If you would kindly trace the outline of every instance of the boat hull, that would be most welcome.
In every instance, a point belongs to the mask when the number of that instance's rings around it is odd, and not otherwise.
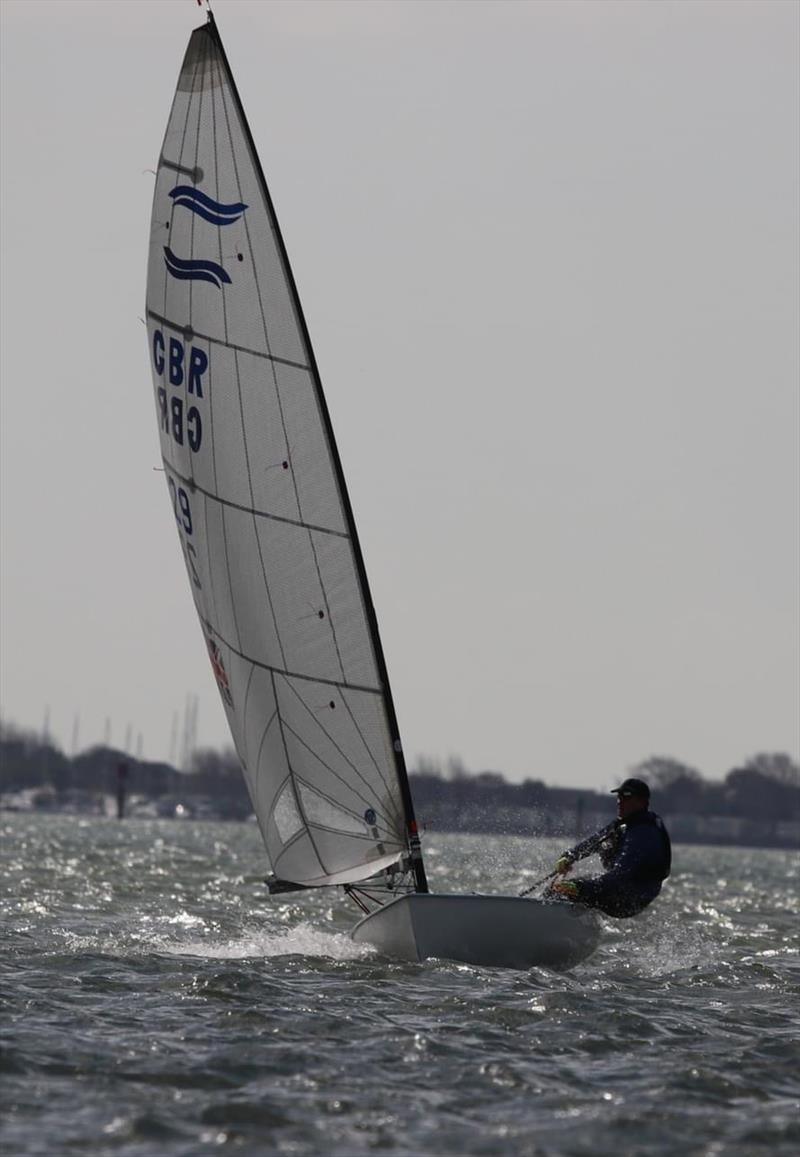
[[[414,961],[435,957],[479,965],[521,969],[537,966],[566,969],[588,957],[596,949],[601,933],[601,921],[595,912],[569,903],[501,896],[414,893],[394,900],[362,919],[351,932],[353,941],[371,943],[388,955]]]

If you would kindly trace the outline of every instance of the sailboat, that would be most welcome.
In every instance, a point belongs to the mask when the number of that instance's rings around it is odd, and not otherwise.
[[[205,644],[271,866],[270,892],[340,886],[362,913],[351,936],[401,959],[436,957],[503,967],[569,966],[594,951],[601,930],[596,915],[577,906],[506,896],[430,893],[397,719],[358,535],[315,357],[275,210],[214,17],[209,10],[207,22],[192,32],[182,64],[156,172],[147,275],[146,320],[161,452],[171,507]]]

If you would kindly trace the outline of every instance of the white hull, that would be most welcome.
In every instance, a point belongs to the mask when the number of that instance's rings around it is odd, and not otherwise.
[[[353,941],[370,943],[389,955],[413,961],[436,957],[480,965],[524,969],[534,966],[545,966],[559,969],[568,968],[589,956],[596,949],[601,933],[601,921],[595,913],[569,903],[483,895],[442,895],[415,893],[398,898],[362,919],[351,932]]]

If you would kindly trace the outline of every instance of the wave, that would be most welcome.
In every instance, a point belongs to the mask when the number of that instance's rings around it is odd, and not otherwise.
[[[350,960],[365,959],[375,955],[376,950],[371,945],[354,943],[347,934],[324,932],[306,923],[301,923],[292,929],[282,933],[271,933],[265,930],[254,930],[249,934],[232,939],[198,940],[171,943],[161,946],[159,951],[171,955],[222,959],[269,958],[294,955],[330,958],[336,960]]]

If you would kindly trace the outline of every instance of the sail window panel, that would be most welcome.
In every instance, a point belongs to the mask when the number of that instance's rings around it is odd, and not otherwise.
[[[236,611],[236,623],[241,651],[250,659],[262,664],[283,668],[284,654],[279,637],[278,625],[272,606],[272,583],[267,581],[274,561],[259,547],[258,520],[252,514],[228,507],[225,516],[228,555],[231,561],[230,572],[230,592]]]
[[[352,710],[352,704],[360,699],[380,701],[380,697],[367,692],[347,691],[345,700],[340,692],[327,685],[291,678],[277,678],[276,687],[284,734],[291,766],[306,783],[328,797],[338,801],[347,811],[363,816],[370,808],[375,811],[381,832],[393,831],[401,838],[404,828],[399,790],[392,763],[387,758],[389,752],[388,733],[381,735],[379,714],[373,712],[369,729],[363,726],[364,720],[370,717],[369,709],[359,704],[357,712]]]
[[[287,782],[275,801],[272,818],[282,843],[285,844],[305,826],[296,804],[291,781]]]
[[[259,746],[258,766],[250,769],[254,786],[253,803],[256,816],[267,850],[270,861],[274,866],[285,844],[305,829],[305,824],[297,808],[293,793],[285,751],[279,726],[273,725],[267,728],[262,742]],[[306,845],[308,850],[305,871],[310,874],[318,872],[318,861],[311,846]]]
[[[380,682],[351,544],[349,540],[313,532],[314,548],[332,630],[335,634],[338,654],[341,659],[345,682],[378,688]]]
[[[302,527],[265,518],[258,518],[256,524],[269,594],[269,606],[263,605],[264,612],[273,616],[281,643],[281,654],[269,660],[274,666],[312,678],[342,681],[344,674],[337,648],[337,640],[327,609],[326,597],[320,582],[313,538],[309,531]]]
[[[304,809],[308,792],[316,792],[318,798],[316,808],[312,799],[313,814],[306,811],[309,822],[329,823],[321,818],[322,807],[319,800],[328,799],[333,807],[350,817],[351,821],[344,830],[364,832],[363,826],[353,829],[353,821],[378,805],[377,793],[365,777],[363,782],[355,777],[354,771],[339,754],[323,741],[319,742],[318,751],[312,748],[299,736],[289,720],[282,719],[284,741],[289,762],[298,785],[302,782],[306,785],[306,794],[300,793]],[[381,819],[381,826],[386,828],[386,821]],[[333,824],[335,828],[342,824]]]
[[[211,499],[206,505],[206,517],[207,553],[209,584],[206,601],[207,617],[212,627],[222,639],[238,649],[239,637],[231,597],[230,572],[235,562],[229,555],[226,537],[225,508]],[[201,550],[199,542],[196,549]]]
[[[317,394],[311,374],[289,366],[276,365],[275,370],[282,417],[289,449],[289,461],[303,521],[309,524],[343,532],[347,530],[338,483],[322,421]]]
[[[359,815],[349,812],[330,799],[311,788],[301,780],[297,780],[297,786],[305,814],[310,824],[321,825],[341,832],[354,834],[367,838],[368,832],[366,823]]]

